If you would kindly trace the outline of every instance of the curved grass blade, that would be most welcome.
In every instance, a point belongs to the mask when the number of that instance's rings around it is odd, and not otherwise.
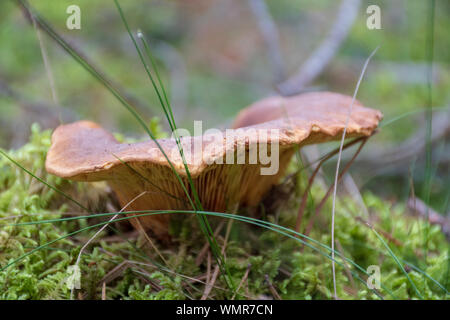
[[[385,121],[382,121],[382,123],[380,123],[379,128],[382,128],[392,124],[392,123],[396,123],[394,122],[401,120],[406,117],[420,113],[422,113],[425,111],[422,109],[416,109],[418,110],[414,110],[401,114],[390,119]],[[430,109],[434,112],[437,111],[444,111],[450,108],[450,106],[445,106],[447,107],[434,107]]]
[[[423,300],[423,296],[420,293],[412,280],[404,268],[402,264],[398,258],[390,248],[386,242],[384,240],[374,228],[370,226],[370,228],[375,234],[380,241],[387,250],[391,256],[405,275],[411,285],[411,286],[419,297],[419,298]]]
[[[173,210],[168,211],[158,210],[151,211],[150,209],[146,211],[133,211],[123,212],[120,214],[134,214],[134,217],[162,214],[173,214],[177,213],[192,214],[201,214],[231,219],[255,225],[276,232],[301,243],[306,246],[326,257],[332,260],[331,256],[324,253],[319,249],[313,246],[309,243],[298,238],[301,237],[322,247],[331,252],[332,248],[310,237],[285,227],[268,222],[253,218],[232,214],[212,212],[202,211],[195,211]],[[115,214],[116,213],[105,213],[101,214],[97,214],[90,216],[84,216],[72,217],[57,219],[44,220],[31,222],[27,222],[16,224],[18,226],[23,225],[47,223],[52,223],[60,221],[74,220],[79,219],[108,216]],[[367,271],[350,259],[346,257],[340,252],[336,251],[337,255],[354,266],[361,272],[368,276]],[[396,298],[392,292],[382,285],[383,289],[387,291],[392,297]],[[116,221],[125,220],[133,217],[122,218],[116,219]],[[352,271],[351,271],[354,276],[359,276]],[[338,265],[344,266],[337,261]]]

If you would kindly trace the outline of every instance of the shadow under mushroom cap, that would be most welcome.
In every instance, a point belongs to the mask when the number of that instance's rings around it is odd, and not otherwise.
[[[257,206],[261,199],[283,174],[297,146],[319,143],[340,138],[345,127],[352,98],[337,93],[320,92],[304,94],[288,98],[276,97],[264,99],[252,105],[240,112],[232,129],[202,136],[181,138],[187,164],[201,202],[206,210],[223,212],[234,209],[239,205]],[[117,195],[122,206],[144,191],[148,192],[128,206],[128,210],[191,209],[187,204],[187,198],[166,158],[154,141],[131,144],[121,144],[108,132],[95,123],[88,121],[81,121],[58,127],[53,133],[51,147],[47,155],[46,168],[49,173],[72,180],[85,181],[107,180]],[[369,136],[373,133],[382,117],[379,111],[364,107],[356,100],[348,122],[347,137]],[[179,154],[175,139],[159,139],[159,143],[189,191],[183,160]],[[259,150],[266,145],[269,156],[277,145],[277,171],[271,175],[261,175],[261,169],[270,165],[263,161],[259,152],[253,160],[254,164],[249,163],[249,158],[254,146]],[[162,236],[167,232],[168,215],[140,218],[141,224]],[[245,157],[244,163],[237,164],[236,160],[240,155]]]

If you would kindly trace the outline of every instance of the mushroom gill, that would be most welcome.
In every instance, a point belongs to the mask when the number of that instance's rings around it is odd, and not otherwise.
[[[284,98],[278,97],[264,99],[242,110],[237,117],[232,129],[207,133],[201,136],[181,138],[188,167],[200,200],[205,210],[223,212],[232,210],[239,206],[256,206],[283,174],[297,146],[324,142],[339,139],[344,129],[352,98],[335,93],[319,92]],[[78,181],[93,181],[106,180],[117,195],[120,204],[124,206],[142,192],[147,192],[128,206],[128,211],[151,210],[191,210],[188,199],[167,160],[168,159],[183,181],[187,190],[191,194],[183,161],[178,151],[175,139],[159,139],[158,143],[165,152],[165,156],[154,141],[131,144],[121,144],[112,135],[93,122],[81,121],[57,127],[52,136],[52,143],[46,159],[46,168],[49,173],[65,178]],[[379,111],[367,108],[355,100],[347,128],[347,137],[369,136],[373,133],[382,117]],[[159,237],[167,237],[169,215],[154,215],[139,218],[142,226],[153,231]],[[135,218],[130,221],[136,226]]]

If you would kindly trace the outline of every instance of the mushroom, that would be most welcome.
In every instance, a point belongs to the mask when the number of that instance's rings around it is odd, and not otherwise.
[[[283,174],[297,146],[319,143],[340,138],[345,126],[352,98],[336,93],[318,92],[289,97],[273,97],[262,100],[242,110],[237,117],[232,129],[224,131],[209,130],[202,135],[192,137],[188,136],[180,138],[188,168],[199,198],[205,210],[220,212],[232,211],[238,206],[256,206]],[[95,181],[106,180],[115,192],[122,207],[140,194],[146,192],[126,207],[131,211],[148,210],[193,210],[173,170],[179,174],[187,190],[191,193],[183,160],[179,153],[175,138],[158,139],[159,146],[153,141],[130,144],[119,143],[111,134],[92,121],[81,121],[59,126],[52,135],[52,143],[46,159],[46,168],[48,172],[57,176],[78,181]],[[367,108],[355,100],[348,124],[346,137],[371,136],[382,117],[379,111]],[[151,229],[155,235],[162,238],[168,235],[169,214],[139,217],[140,224],[146,229]],[[131,223],[138,228],[136,220],[131,218]]]

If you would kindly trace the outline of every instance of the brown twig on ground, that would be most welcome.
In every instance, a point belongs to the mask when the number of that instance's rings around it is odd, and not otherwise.
[[[168,270],[169,273],[180,276],[181,277],[187,282],[192,283],[197,283],[205,285],[208,285],[208,282],[206,280],[207,275],[206,274],[202,274],[201,276],[196,277],[192,277],[177,273],[173,271]],[[147,263],[136,261],[129,260],[129,262],[135,265],[141,265],[157,269],[155,265]],[[213,288],[222,291],[227,292],[231,291],[227,288],[224,288],[213,284]],[[250,295],[247,294],[245,297],[250,299]],[[203,278],[206,281],[202,281]]]
[[[145,271],[137,266],[133,261],[125,260],[112,269],[101,279],[97,282],[97,286],[102,286],[102,300],[106,300],[106,284],[110,283],[122,275],[127,269],[134,268],[139,270],[140,272],[145,273]],[[158,291],[162,289],[162,287],[153,281],[150,281],[142,276],[142,278],[144,281],[154,287]],[[78,299],[81,300],[85,299],[88,297],[87,293],[78,292]],[[112,256],[117,256],[109,252],[105,251],[104,252]]]
[[[205,288],[202,298],[201,296],[201,300],[206,300],[208,297],[211,291],[214,286],[220,271],[220,266],[217,264],[214,270],[211,280],[205,287]],[[228,224],[227,223],[227,228],[221,251],[222,256],[226,257],[225,256],[226,246],[227,246],[229,237],[231,230],[232,225],[234,220],[229,219]]]
[[[409,198],[407,204],[408,208],[414,213],[418,214],[419,217],[426,220],[428,218],[429,224],[437,225],[441,226],[443,232],[448,240],[450,240],[450,221],[449,214],[447,214],[447,217],[438,213],[434,210],[428,206],[423,201],[416,197],[412,198]]]
[[[202,263],[209,249],[209,242],[206,242],[200,251],[195,261],[195,264],[198,266]],[[224,221],[221,221],[214,233],[214,237],[217,237],[224,225]]]
[[[147,270],[140,268],[134,265],[132,269],[131,267],[131,271],[137,274],[141,280],[148,284],[157,291],[161,291],[164,287],[163,287],[159,284],[159,280],[152,280]]]
[[[139,219],[137,218],[135,218],[136,225],[139,232],[146,240],[149,245],[150,243],[150,246],[157,254],[168,268],[171,269],[167,261],[148,235],[146,231],[144,229]]]
[[[330,30],[328,35],[321,44],[304,63],[299,69],[297,73],[287,80],[282,83],[278,86],[280,92],[284,95],[292,95],[301,91],[305,86],[313,81],[322,72],[339,50],[339,48],[346,38],[357,16],[361,0],[343,0],[338,11],[337,17]]]
[[[265,280],[267,283],[270,291],[275,300],[282,300],[281,296],[280,296],[271,282],[269,277],[266,273],[265,278]]]
[[[381,229],[377,228],[376,228],[369,223],[369,222],[358,216],[359,217],[355,217],[355,220],[363,224],[376,231],[385,237],[387,240],[395,245],[400,247],[404,245],[403,242],[398,239],[397,239],[390,233]]]
[[[248,264],[246,271],[237,288],[231,299],[232,300],[234,300],[238,292],[244,283],[247,281],[249,273],[251,268],[251,264]]]
[[[99,284],[104,283],[102,284],[107,284],[114,280],[118,277],[127,269],[131,266],[131,265],[127,259],[119,264],[107,273],[99,282]]]
[[[218,265],[216,265],[212,276],[210,282],[206,284],[204,292],[200,300],[206,300],[208,297],[216,281],[220,271],[220,269]]]

